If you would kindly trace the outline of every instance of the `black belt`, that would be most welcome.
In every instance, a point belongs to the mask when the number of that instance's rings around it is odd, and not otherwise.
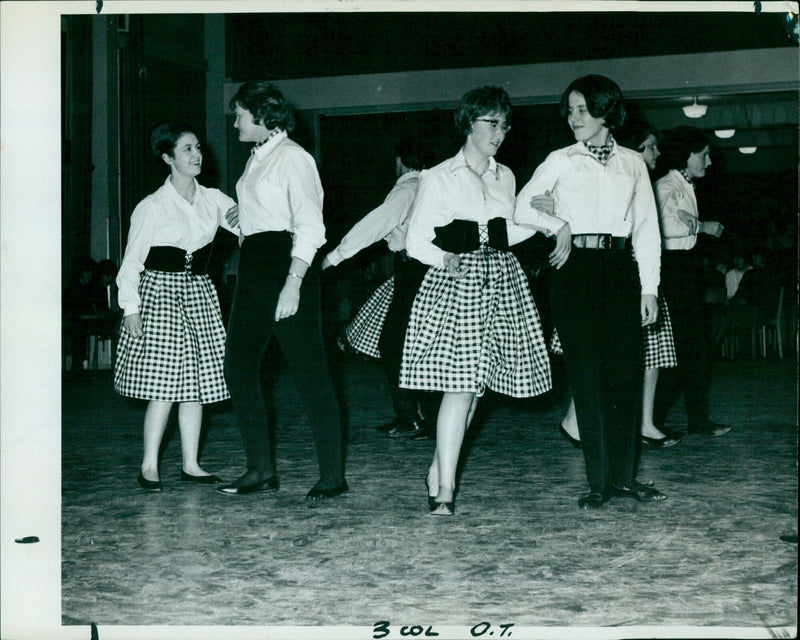
[[[572,239],[573,247],[585,249],[610,250],[623,250],[630,249],[632,245],[630,237],[619,237],[608,234],[573,234]]]
[[[186,271],[196,275],[203,275],[207,274],[209,260],[211,255],[212,243],[211,243],[193,252],[188,252],[175,246],[159,246],[151,247],[144,263],[145,269],[169,272],[179,272]]]

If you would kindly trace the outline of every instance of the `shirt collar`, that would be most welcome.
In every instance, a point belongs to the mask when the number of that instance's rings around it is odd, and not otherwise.
[[[194,201],[190,203],[178,193],[173,184],[169,176],[167,176],[164,184],[170,196],[171,197],[178,200],[182,203],[187,204],[194,204],[197,200],[199,196],[200,188],[199,184],[196,179],[197,178],[193,179],[195,190]]]
[[[252,155],[259,160],[270,153],[277,145],[288,137],[287,131],[281,131],[271,137],[265,142],[259,146],[254,147],[252,150]]]
[[[464,152],[464,148],[462,147],[458,154],[451,159],[449,167],[451,171],[454,171],[460,167],[464,167],[468,170],[471,170],[469,166]],[[496,179],[498,178],[498,164],[493,156],[488,157],[489,164],[486,171],[493,173]]]

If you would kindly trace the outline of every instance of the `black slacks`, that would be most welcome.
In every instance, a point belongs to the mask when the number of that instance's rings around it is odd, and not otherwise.
[[[562,344],[567,374],[572,387],[590,491],[607,495],[610,484],[629,486],[634,477],[643,374],[641,354],[641,290],[636,262],[629,250],[597,250],[573,248],[567,263],[559,270],[551,271],[551,304],[554,322]]]
[[[417,260],[405,257],[402,253],[396,253],[394,259],[393,267],[394,279],[394,293],[382,329],[378,345],[384,369],[390,389],[395,415],[404,423],[409,424],[415,420],[418,401],[426,404],[425,394],[419,391],[399,388],[399,379],[404,343],[412,306],[417,292],[428,268]]]
[[[225,358],[225,376],[239,424],[247,459],[248,470],[275,472],[274,444],[268,428],[267,407],[261,385],[261,361],[272,336],[277,339],[293,375],[311,425],[322,480],[343,481],[344,474],[341,415],[330,375],[328,362],[322,339],[319,277],[315,269],[309,269],[301,286],[299,309],[295,315],[277,322],[274,318],[278,296],[285,283],[291,260],[291,236],[286,232],[265,232],[246,237],[241,247],[237,281],[229,322]]]
[[[706,324],[703,302],[704,298],[701,257],[693,250],[685,251],[662,251],[661,291],[669,307],[677,359],[677,367],[662,370],[659,378],[654,408],[654,421],[657,426],[663,426],[666,416],[682,390],[684,398],[689,428],[701,428],[708,424],[709,416],[709,400],[711,373],[708,340],[709,329]]]

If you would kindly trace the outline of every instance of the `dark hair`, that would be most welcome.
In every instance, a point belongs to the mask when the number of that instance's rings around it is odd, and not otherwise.
[[[507,92],[502,88],[494,86],[483,86],[467,92],[461,99],[454,115],[455,123],[459,131],[465,136],[472,132],[472,125],[475,120],[488,114],[498,113],[505,117],[507,124],[510,124],[511,114],[511,104]]]
[[[590,74],[572,81],[562,95],[560,102],[560,112],[563,117],[567,118],[569,105],[569,95],[574,92],[580,93],[585,99],[589,114],[594,118],[601,118],[605,120],[605,126],[612,131],[620,128],[624,124],[626,116],[622,93],[619,87],[613,80],[600,75]]]
[[[174,157],[174,150],[179,139],[184,133],[191,133],[196,135],[193,129],[181,123],[168,122],[157,126],[151,133],[151,149],[155,157],[159,160],[164,153]]]
[[[255,123],[263,125],[268,129],[278,128],[290,133],[294,130],[295,122],[294,115],[291,108],[280,91],[271,83],[264,81],[251,81],[241,84],[235,95],[230,99],[229,108],[234,111],[237,105],[250,112]]]
[[[400,160],[405,167],[415,170],[420,171],[426,167],[428,163],[419,145],[414,141],[407,138],[402,138],[395,146],[395,154]]]
[[[615,136],[622,145],[638,151],[643,151],[642,146],[650,135],[654,136],[656,140],[660,140],[660,132],[648,123],[642,120],[632,120]]]
[[[707,135],[701,130],[684,124],[664,134],[661,149],[661,164],[667,169],[686,169],[690,154],[701,152],[705,147],[710,145]]]

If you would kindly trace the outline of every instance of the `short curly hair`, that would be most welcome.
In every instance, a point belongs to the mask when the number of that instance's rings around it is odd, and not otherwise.
[[[468,91],[461,99],[454,115],[455,123],[459,131],[465,136],[471,133],[473,124],[478,118],[490,114],[501,114],[505,119],[507,124],[510,124],[511,116],[511,104],[507,92],[502,88],[494,86],[483,86]]]
[[[268,129],[280,129],[290,133],[294,130],[295,120],[292,109],[280,91],[271,83],[264,81],[250,81],[242,84],[229,102],[230,109],[235,110],[237,104],[252,114],[255,123],[263,125]]]
[[[605,120],[605,126],[612,131],[621,128],[625,122],[626,112],[623,102],[623,95],[618,85],[612,80],[604,76],[593,74],[589,74],[572,81],[563,94],[560,101],[560,114],[566,118],[568,114],[569,100],[570,93],[578,92],[585,98],[588,112],[594,118],[601,118]]]

